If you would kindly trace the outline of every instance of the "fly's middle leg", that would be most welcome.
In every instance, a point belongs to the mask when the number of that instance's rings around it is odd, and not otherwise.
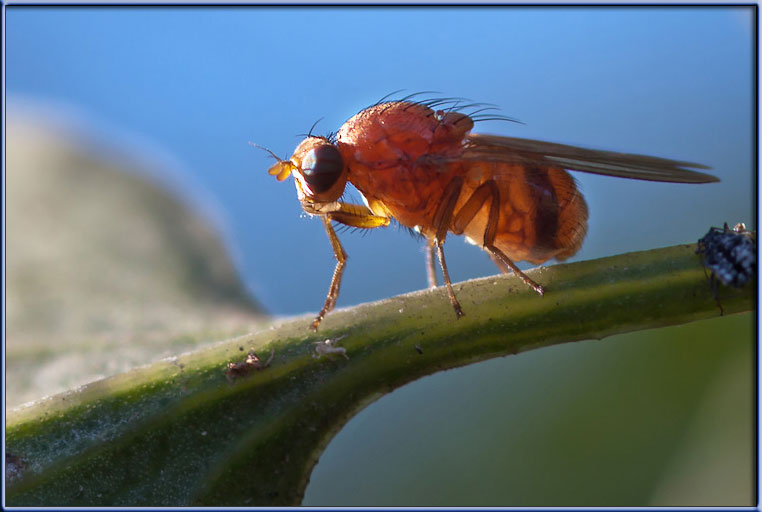
[[[443,276],[444,281],[450,301],[456,314],[457,318],[464,316],[462,309],[456,297],[452,286],[447,267],[442,246],[445,240],[447,232],[453,218],[453,213],[463,185],[463,179],[460,177],[455,177],[450,181],[434,214],[433,222],[435,233],[433,239],[429,239],[429,248],[434,247],[436,250]],[[433,273],[433,265],[430,265],[430,281]]]
[[[427,239],[426,257],[426,261],[427,275],[428,283],[430,288],[435,288],[438,286],[438,282],[436,273],[434,256],[435,250],[435,245],[434,239]]]

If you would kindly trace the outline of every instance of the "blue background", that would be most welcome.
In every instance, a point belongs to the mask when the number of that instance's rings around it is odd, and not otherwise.
[[[222,226],[247,286],[272,314],[292,314],[317,310],[322,303],[333,265],[332,253],[319,220],[303,218],[291,181],[279,183],[265,173],[273,160],[246,142],[253,141],[286,158],[316,120],[318,134],[337,130],[346,119],[388,93],[403,88],[408,92],[433,90],[501,106],[501,113],[522,120],[526,125],[496,121],[478,123],[475,131],[508,135],[696,161],[712,166],[723,183],[698,186],[655,184],[577,174],[591,209],[589,237],[577,260],[695,240],[711,225],[752,220],[752,68],[750,11],[739,8],[137,8],[68,8],[10,7],[7,12],[7,75],[8,109],[12,114],[20,97],[50,100],[77,108],[95,133],[110,133],[112,140],[165,151],[177,163],[174,179],[203,200]],[[426,286],[421,244],[390,229],[341,237],[350,257],[339,306],[374,300]],[[454,281],[495,273],[493,263],[482,252],[453,238],[446,246]]]
[[[323,302],[335,261],[320,221],[303,216],[291,182],[279,183],[266,173],[273,159],[247,144],[251,140],[286,158],[318,118],[317,133],[336,131],[347,118],[394,90],[431,91],[499,105],[504,114],[526,123],[478,122],[475,131],[694,161],[711,166],[722,183],[706,185],[661,184],[575,174],[591,208],[587,242],[573,260],[696,241],[710,226],[743,221],[755,230],[754,21],[751,8],[556,8],[339,8],[34,8],[12,7],[7,9],[6,56],[8,114],[25,110],[31,100],[79,118],[88,131],[108,145],[124,148],[166,165],[162,177],[210,215],[222,230],[246,285],[271,314],[315,313]],[[620,366],[636,361],[633,374],[649,381],[659,370],[638,366],[637,357],[661,362],[660,347],[674,347],[674,331],[660,330],[654,343],[575,344],[492,361],[421,380],[368,408],[349,423],[324,455],[313,476],[306,504],[379,503],[404,487],[435,489],[418,504],[453,503],[453,495],[475,504],[460,485],[464,476],[484,482],[482,468],[469,468],[440,443],[455,411],[472,411],[476,430],[457,430],[450,447],[477,454],[480,464],[493,458],[496,494],[511,480],[519,493],[524,481],[556,467],[559,482],[576,492],[589,482],[588,474],[563,465],[566,445],[550,445],[548,458],[539,457],[530,444],[524,456],[496,456],[495,438],[522,439],[514,430],[541,431],[564,405],[575,410],[591,393],[612,390],[611,402],[590,406],[591,415],[605,416],[622,399],[616,381]],[[426,286],[422,244],[397,229],[339,235],[349,255],[339,307],[379,299]],[[493,263],[481,251],[452,236],[445,245],[453,281],[496,273]],[[633,461],[602,444],[611,464],[597,467],[633,493],[626,466]],[[671,411],[656,408],[647,418],[613,414],[637,432],[652,419],[658,424],[641,435],[657,436]],[[601,503],[580,497],[579,504],[643,504],[649,488],[634,497],[606,485],[590,491],[594,497],[609,489],[616,497]],[[399,479],[362,499],[353,496],[383,479],[363,477],[362,469],[397,475]],[[384,454],[402,446],[401,463],[383,465]],[[629,377],[635,401],[648,402],[636,377]],[[433,485],[419,474],[432,469],[445,475]],[[483,439],[485,455],[459,443]],[[523,446],[518,442],[503,447],[511,455]],[[385,452],[362,457],[362,447]],[[510,499],[498,498],[486,504],[515,504]],[[399,437],[388,437],[395,425],[402,425]],[[667,436],[655,451],[674,444]],[[486,400],[489,411],[473,413]],[[414,452],[431,443],[433,452]],[[429,470],[412,464],[428,460]],[[583,420],[571,424],[588,431]],[[528,473],[525,462],[538,466]]]

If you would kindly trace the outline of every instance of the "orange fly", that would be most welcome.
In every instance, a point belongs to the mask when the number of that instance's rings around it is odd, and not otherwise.
[[[375,104],[350,118],[333,137],[308,135],[297,147],[289,160],[279,160],[268,172],[282,181],[292,174],[303,211],[321,217],[337,261],[325,303],[310,327],[315,330],[336,302],[347,256],[332,226],[332,222],[365,229],[388,226],[391,219],[417,231],[428,240],[427,263],[429,286],[437,286],[434,258],[436,252],[450,301],[458,318],[464,314],[452,288],[442,246],[448,232],[465,235],[469,241],[483,248],[503,273],[511,270],[542,296],[545,289],[524,274],[513,262],[525,260],[539,265],[553,258],[562,262],[578,251],[586,234],[588,213],[586,202],[566,169],[640,180],[681,183],[703,183],[719,181],[716,177],[685,168],[708,168],[702,165],[647,156],[600,151],[526,139],[469,133],[480,116],[457,112],[459,100],[412,101],[408,99]],[[348,181],[363,194],[366,205],[352,204],[340,201]]]

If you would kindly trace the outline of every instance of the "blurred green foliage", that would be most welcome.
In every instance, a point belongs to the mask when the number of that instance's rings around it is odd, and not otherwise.
[[[303,504],[315,506],[406,506],[747,506],[753,504],[756,477],[754,473],[754,408],[755,314],[743,314],[677,326],[618,335],[603,342],[590,341],[560,345],[432,375],[394,392],[358,414],[332,441],[314,470]]]
[[[150,159],[100,146],[68,125],[38,119],[13,117],[8,119],[6,177],[7,192],[6,383],[6,405],[11,407],[178,353],[219,339],[246,333],[262,322],[261,309],[244,288],[214,223],[196,209],[196,205],[177,191],[171,191],[158,180],[163,170]]]

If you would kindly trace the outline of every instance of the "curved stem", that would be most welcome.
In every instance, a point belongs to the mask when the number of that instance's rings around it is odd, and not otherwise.
[[[493,276],[454,285],[467,316],[456,320],[443,288],[417,292],[333,312],[326,317],[318,334],[311,332],[309,316],[284,321],[281,325],[145,367],[10,412],[7,419],[7,448],[19,470],[7,483],[8,506],[160,505],[295,505],[300,502],[313,467],[328,442],[353,415],[379,397],[408,382],[443,369],[551,345],[688,322],[720,315],[694,245],[682,245],[538,269],[527,272],[547,290],[541,298],[514,276]],[[719,295],[726,315],[754,309],[753,285],[741,290],[722,288]],[[244,364],[249,348],[260,355]],[[237,361],[235,373],[226,365]]]

